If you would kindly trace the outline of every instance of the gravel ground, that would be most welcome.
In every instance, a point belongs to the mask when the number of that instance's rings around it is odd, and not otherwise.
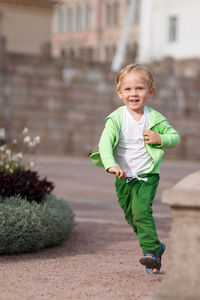
[[[170,213],[170,209],[159,201],[161,193],[164,188],[170,188],[173,184],[186,175],[200,168],[200,162],[174,161],[168,161],[164,163],[161,172],[161,181],[154,207],[154,213],[160,239],[168,246],[163,259],[163,266],[160,275],[153,276],[146,273],[143,266],[138,263],[141,253],[136,236],[124,220],[123,214],[117,203],[113,186],[114,180],[112,176],[107,174],[101,169],[93,166],[88,159],[69,157],[60,157],[40,156],[38,160],[39,164],[39,173],[46,176],[56,183],[55,194],[66,199],[72,208],[76,216],[76,225],[68,240],[58,247],[45,249],[37,253],[0,257],[1,266],[0,271],[1,279],[0,300],[34,299],[41,300],[48,299],[69,300],[77,299],[86,300],[122,299],[126,300],[143,299],[150,295],[158,288],[166,273],[169,260],[169,235],[172,219]]]

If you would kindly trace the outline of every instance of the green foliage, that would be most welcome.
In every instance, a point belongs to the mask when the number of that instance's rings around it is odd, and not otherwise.
[[[7,173],[5,170],[0,172],[0,195],[2,198],[7,197],[19,195],[24,199],[25,199],[30,202],[35,201],[39,203],[43,200],[46,194],[51,192],[53,190],[54,186],[52,182],[48,182],[46,178],[42,179],[40,179],[38,173],[35,171],[30,170],[26,170],[20,169],[22,170],[16,170],[12,173]]]
[[[53,195],[46,194],[46,200],[37,205],[36,201],[31,203],[19,196],[14,196],[6,198],[0,198],[0,254],[15,254],[38,251],[43,248],[58,245],[66,239],[69,233],[74,226],[74,215],[71,209],[63,199],[58,199]]]

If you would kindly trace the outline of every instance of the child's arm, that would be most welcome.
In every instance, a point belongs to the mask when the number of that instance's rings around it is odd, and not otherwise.
[[[161,138],[162,142],[161,143],[161,147],[168,147],[168,148],[172,147],[176,147],[180,142],[180,136],[178,132],[169,124],[167,120],[165,120],[159,124],[159,134]]]
[[[126,178],[126,174],[124,170],[120,167],[118,165],[115,160],[113,153],[113,148],[117,137],[116,136],[116,132],[114,128],[113,122],[111,119],[107,119],[105,126],[105,127],[101,136],[99,144],[99,150],[102,162],[105,168],[109,173],[119,177],[119,179],[124,178]]]
[[[146,144],[156,144],[161,145],[162,141],[161,136],[157,133],[151,130],[145,130],[144,133],[144,139]]]
[[[176,130],[165,120],[159,124],[159,133],[156,132],[151,130],[145,130],[144,135],[146,145],[147,144],[156,144],[161,146],[162,147],[173,147],[177,146],[180,142],[180,136]]]
[[[115,167],[108,168],[107,170],[109,173],[119,177],[119,179],[126,178],[126,173],[122,168],[118,166],[113,166]]]
[[[110,119],[109,118],[106,122],[105,127],[102,133],[99,144],[99,150],[102,162],[106,170],[107,170],[111,167],[115,167],[118,166],[116,162],[115,161],[113,153],[113,149],[116,138],[116,135],[115,130],[113,125],[113,121]]]

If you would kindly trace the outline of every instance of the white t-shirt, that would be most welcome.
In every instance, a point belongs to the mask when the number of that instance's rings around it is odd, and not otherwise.
[[[148,109],[145,105],[143,116],[139,122],[135,121],[133,117],[128,110],[126,106],[122,107],[123,118],[122,127],[120,135],[118,144],[116,148],[115,159],[119,166],[125,170],[127,177],[136,177],[137,175],[145,173],[149,169],[152,167],[153,161],[146,149],[144,141],[144,132],[150,124],[150,114]]]

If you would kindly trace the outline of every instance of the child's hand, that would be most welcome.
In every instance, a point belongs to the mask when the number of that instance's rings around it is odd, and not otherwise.
[[[144,139],[146,144],[157,144],[161,145],[162,141],[160,135],[155,132],[151,130],[145,130],[144,133]]]
[[[116,166],[112,167],[108,168],[108,169],[107,171],[111,174],[115,175],[119,177],[119,179],[126,178],[126,174],[124,170],[118,166]]]

